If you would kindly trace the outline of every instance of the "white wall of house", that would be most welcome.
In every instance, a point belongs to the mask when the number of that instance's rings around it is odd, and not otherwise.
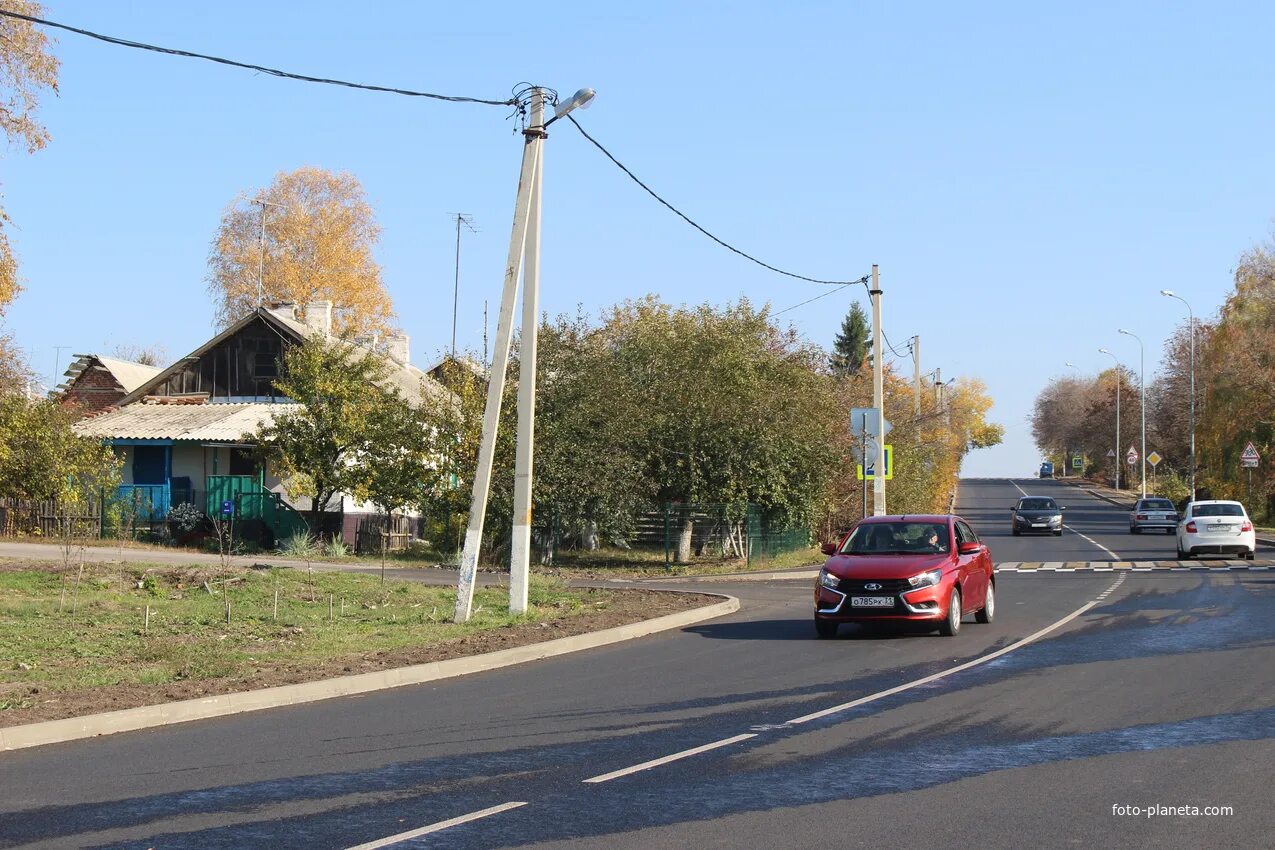
[[[177,443],[172,446],[171,478],[185,477],[189,478],[194,489],[201,491],[205,489],[204,447],[200,445],[187,443]]]
[[[124,485],[131,485],[133,482],[133,462],[132,446],[114,446],[113,449],[122,462],[120,473],[121,474],[120,483]]]

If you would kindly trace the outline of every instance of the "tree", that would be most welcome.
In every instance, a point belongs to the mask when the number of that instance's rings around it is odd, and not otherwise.
[[[48,50],[50,42],[46,35],[30,22],[7,17],[0,17],[0,130],[9,144],[20,143],[32,154],[43,148],[50,138],[46,129],[35,119],[39,91],[46,89],[57,92],[58,62]],[[20,290],[17,264],[3,227],[11,220],[0,207],[0,315]],[[6,0],[7,10],[38,18],[43,12],[41,5],[29,0]]]
[[[73,432],[71,415],[53,400],[45,399],[30,401],[18,394],[0,395],[0,495],[31,501],[54,500],[62,507],[84,505],[97,499],[103,489],[112,490],[118,480],[119,460],[113,451],[98,440],[79,436]]]
[[[108,356],[123,360],[154,367],[165,367],[169,362],[167,351],[162,345],[145,345],[130,343],[121,343],[116,345],[109,351]]]
[[[857,374],[862,368],[867,355],[870,330],[866,314],[860,305],[855,301],[843,321],[840,330],[836,336],[830,360],[834,373],[841,375]]]
[[[306,167],[278,174],[269,188],[248,194],[265,199],[267,205],[240,200],[227,207],[209,253],[208,289],[217,304],[218,321],[224,326],[250,313],[258,304],[258,286],[262,267],[261,294],[265,301],[284,301],[302,304],[321,299],[333,302],[335,332],[358,334],[391,331],[394,317],[391,300],[383,285],[380,268],[372,256],[380,231],[359,181],[351,174]],[[265,215],[265,254],[262,262],[261,226]]]
[[[308,497],[311,532],[319,534],[328,502],[338,493],[353,493],[365,487],[366,470],[362,460],[378,417],[385,408],[387,391],[378,384],[388,372],[385,362],[377,356],[357,348],[344,340],[328,341],[317,335],[285,350],[280,377],[275,384],[281,394],[299,403],[297,410],[276,415],[271,423],[263,425],[254,436],[263,457],[276,464],[292,498]]]

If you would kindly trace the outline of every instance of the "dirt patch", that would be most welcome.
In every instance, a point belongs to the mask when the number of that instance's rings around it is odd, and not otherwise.
[[[0,712],[0,728],[228,693],[301,683],[481,654],[624,625],[713,604],[721,599],[710,595],[610,588],[586,593],[607,596],[605,610],[587,611],[564,618],[538,623],[526,623],[476,632],[443,642],[347,656],[301,666],[293,664],[260,665],[233,676],[211,679],[185,680],[156,685],[128,684],[53,691],[32,686],[24,696],[25,706]]]

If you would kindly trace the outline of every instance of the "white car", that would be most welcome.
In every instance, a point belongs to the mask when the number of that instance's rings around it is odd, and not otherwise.
[[[1254,527],[1242,504],[1236,501],[1210,500],[1188,503],[1177,529],[1177,554],[1179,561],[1202,554],[1230,554],[1252,560],[1255,556],[1256,541]]]

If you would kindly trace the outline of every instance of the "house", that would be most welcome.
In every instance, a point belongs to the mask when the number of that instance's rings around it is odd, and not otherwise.
[[[307,501],[288,499],[286,483],[257,461],[249,435],[281,414],[299,409],[299,405],[278,393],[275,384],[283,351],[312,335],[331,336],[331,301],[316,301],[299,308],[289,303],[260,308],[234,323],[178,361],[136,385],[107,410],[77,423],[76,432],[101,439],[116,448],[124,464],[118,498],[152,520],[162,520],[174,505],[190,502],[212,517],[227,514],[237,517],[245,536],[257,536],[268,545],[307,527],[301,513],[311,508]],[[355,344],[385,359],[389,367],[386,379],[414,404],[451,403],[451,393],[410,363],[409,338],[400,335],[384,341],[369,338]],[[358,543],[360,526],[380,522],[377,508],[340,493],[326,507],[340,524],[312,531],[342,537],[350,546]]]
[[[58,386],[59,403],[74,410],[81,416],[97,413],[117,405],[123,398],[159,373],[160,367],[94,354],[77,354],[65,373],[66,381]]]

